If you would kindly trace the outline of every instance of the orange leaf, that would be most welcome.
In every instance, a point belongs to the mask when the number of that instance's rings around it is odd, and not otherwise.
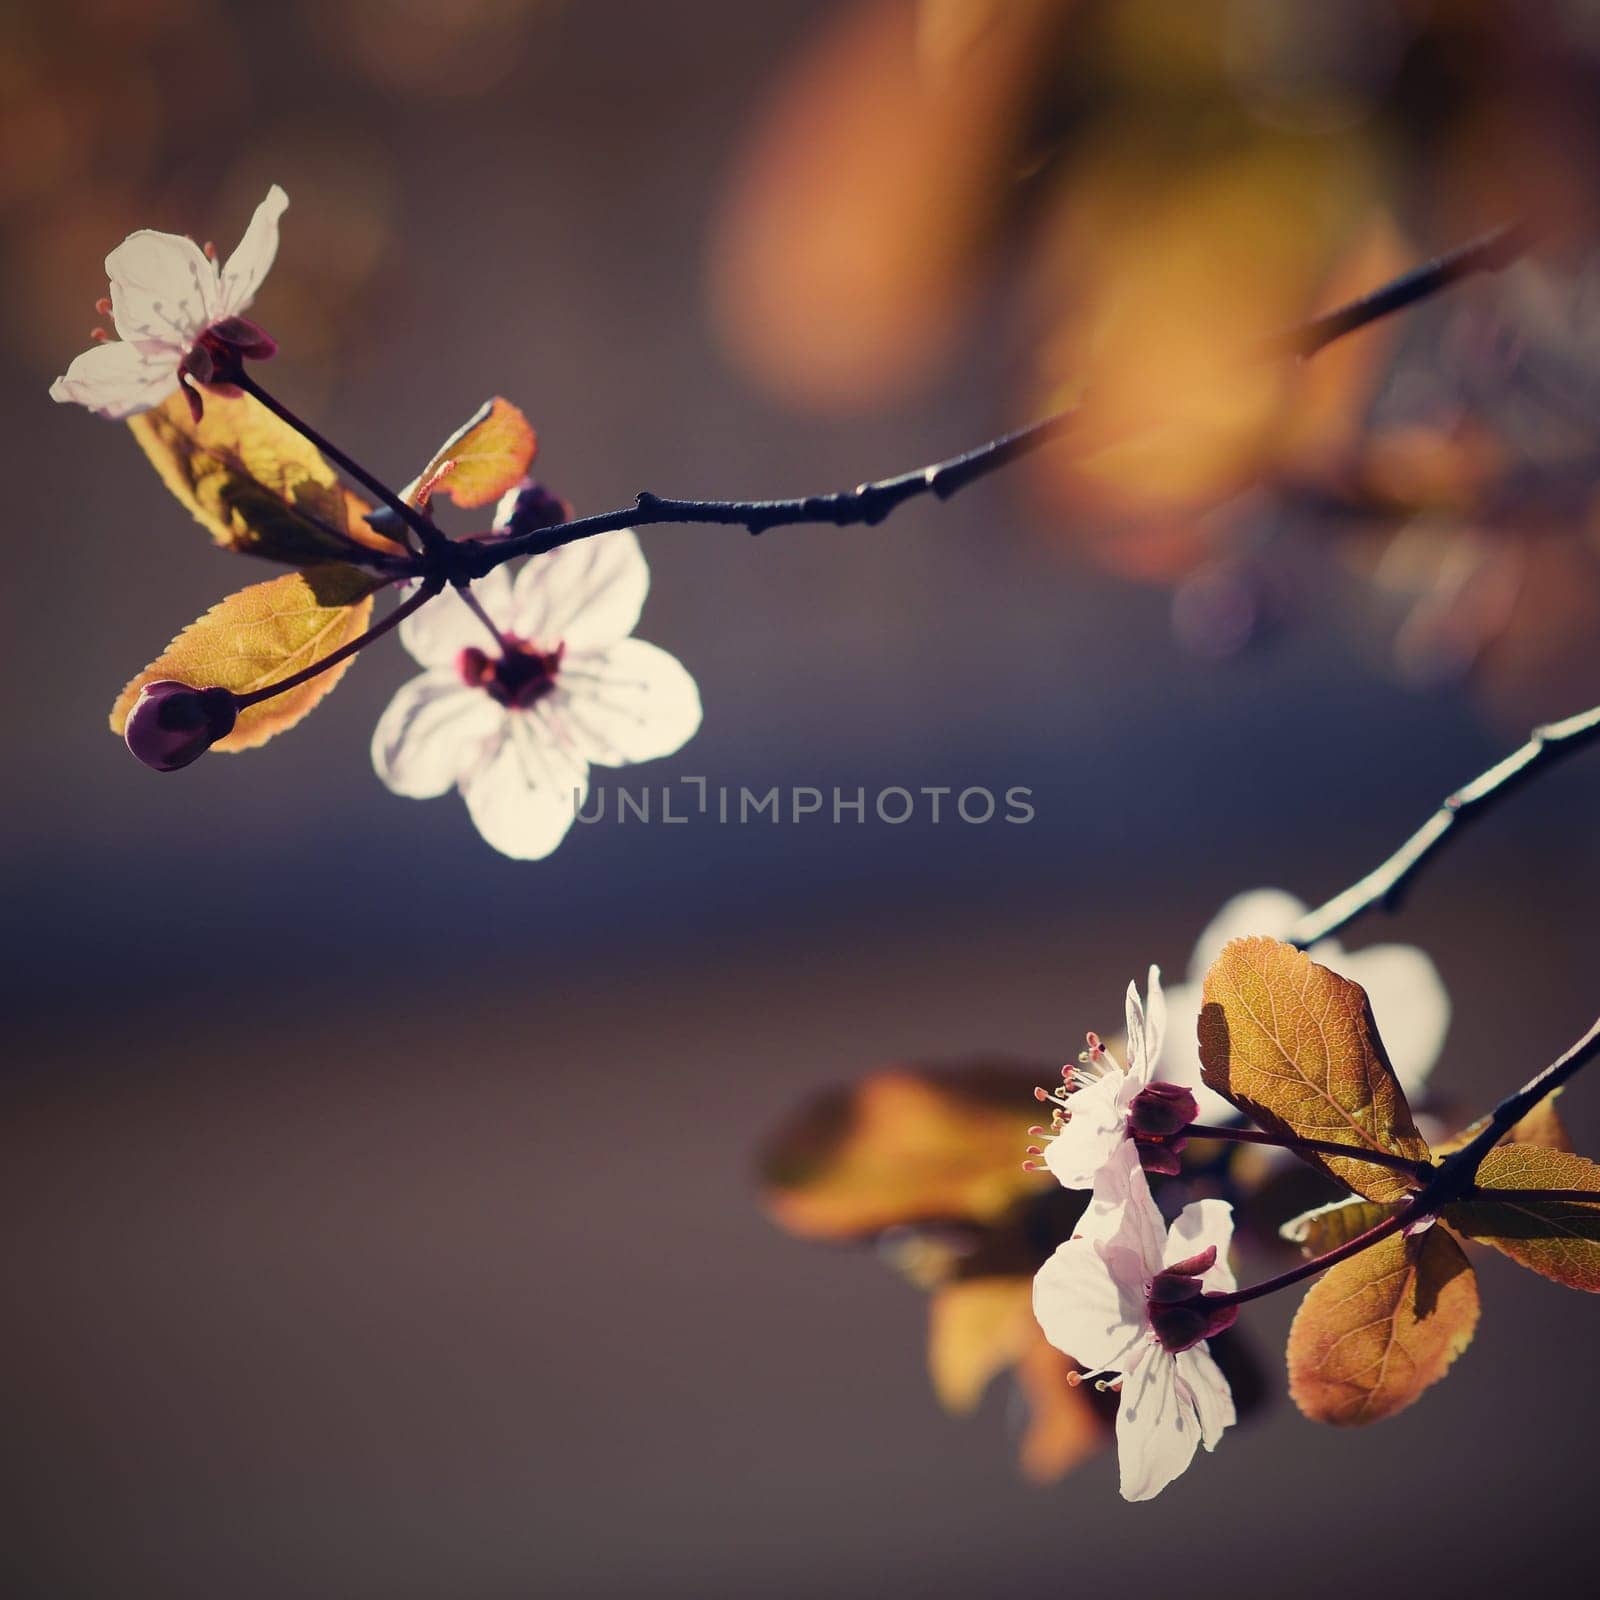
[[[871,1074],[854,1087],[819,1096],[783,1127],[767,1146],[762,1163],[767,1206],[778,1222],[794,1233],[811,1238],[848,1239],[920,1222],[960,1220],[993,1221],[1024,1195],[1038,1192],[1052,1181],[1021,1170],[1029,1125],[1038,1112],[1030,1088],[1039,1078],[1023,1068],[979,1067],[937,1074],[902,1067]]]
[[[1245,938],[1227,944],[1206,976],[1199,1032],[1204,1081],[1270,1130],[1423,1161],[1429,1155],[1382,1045],[1363,988],[1311,960],[1302,952],[1270,938]],[[1406,1174],[1359,1160],[1309,1154],[1304,1158],[1368,1199],[1383,1202],[1398,1200],[1417,1185]]]
[[[208,393],[202,418],[195,423],[181,394],[175,393],[159,407],[130,419],[128,426],[167,487],[224,548],[302,567],[347,556],[352,542],[391,555],[401,548],[372,529],[363,519],[370,506],[342,484],[334,470],[311,443],[249,396],[227,397]]]
[[[1414,1402],[1428,1386],[1439,1380],[1472,1338],[1480,1312],[1475,1274],[1456,1241],[1438,1225],[1410,1239],[1397,1233],[1328,1270],[1307,1295],[1295,1317],[1288,1342],[1289,1390],[1297,1406],[1311,1419],[1343,1426],[1363,1425],[1390,1417]]]
[[[224,599],[178,635],[166,650],[123,689],[110,714],[111,729],[119,735],[144,684],[172,678],[198,688],[221,687],[242,695],[269,686],[318,661],[366,630],[375,591],[385,581],[351,566],[331,562],[251,586]],[[299,722],[337,683],[349,665],[348,660],[300,686],[242,711],[232,732],[212,748],[235,752],[255,747]]]
[[[460,507],[477,508],[494,502],[523,479],[538,449],[534,430],[519,409],[499,396],[488,402],[467,423],[441,445],[419,478],[415,503],[424,506],[433,493],[442,490]]]
[[[930,1376],[941,1404],[954,1414],[974,1411],[991,1379],[1018,1361],[1036,1329],[1031,1307],[1031,1281],[1025,1277],[982,1277],[947,1284],[935,1291],[930,1302],[929,1357]]]
[[[937,1289],[930,1302],[929,1367],[937,1395],[946,1409],[958,1415],[974,1411],[991,1379],[1014,1366],[1030,1415],[1019,1449],[1023,1473],[1038,1483],[1055,1480],[1104,1447],[1111,1437],[1111,1411],[1089,1387],[1072,1385],[1068,1376],[1079,1370],[1072,1361],[1048,1344],[1033,1317],[1031,1279],[1025,1276],[992,1276],[959,1281]]]
[[[1017,1364],[1017,1376],[1028,1405],[1029,1421],[1020,1444],[1020,1463],[1025,1476],[1039,1483],[1055,1481],[1104,1448],[1113,1436],[1113,1419],[1090,1386],[1069,1384],[1069,1375],[1079,1370],[1070,1359],[1050,1345],[1036,1325]]]
[[[1469,1237],[1489,1245],[1526,1267],[1558,1282],[1592,1293],[1600,1291],[1600,1166],[1569,1151],[1522,1143],[1496,1146],[1485,1155],[1475,1179],[1481,1189],[1551,1189],[1595,1191],[1595,1204],[1569,1200],[1470,1200],[1451,1206],[1445,1213],[1452,1225]]]

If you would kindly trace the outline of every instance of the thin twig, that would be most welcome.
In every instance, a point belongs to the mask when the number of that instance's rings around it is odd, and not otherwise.
[[[1517,1090],[1500,1101],[1472,1140],[1441,1163],[1439,1176],[1431,1182],[1424,1194],[1439,1184],[1456,1183],[1459,1192],[1469,1191],[1482,1159],[1498,1141],[1539,1103],[1557,1090],[1591,1060],[1600,1055],[1600,1019],[1569,1050]]]
[[[1287,942],[1303,949],[1334,934],[1376,905],[1392,910],[1414,876],[1444,843],[1540,772],[1600,740],[1600,710],[1599,706],[1562,721],[1536,729],[1521,747],[1446,798],[1439,808],[1393,855],[1359,881],[1298,920]]]
[[[1207,1304],[1238,1305],[1264,1296],[1316,1274],[1370,1247],[1401,1229],[1437,1215],[1451,1204],[1466,1200],[1490,1202],[1520,1198],[1525,1202],[1561,1200],[1600,1203],[1600,1191],[1478,1189],[1474,1181],[1481,1161],[1508,1130],[1600,1053],[1600,1023],[1598,1019],[1581,1039],[1518,1090],[1502,1099],[1470,1142],[1435,1166],[1426,1182],[1386,1218],[1341,1245],[1298,1266],[1239,1291],[1204,1294]]]
[[[1080,421],[1083,406],[1066,409],[945,461],[843,491],[794,499],[755,501],[715,501],[666,498],[645,492],[631,506],[501,540],[454,548],[462,576],[475,578],[517,557],[545,552],[615,529],[665,523],[734,525],[757,535],[780,525],[819,524],[839,527],[878,524],[908,500],[927,494],[945,500],[973,482],[1064,436]],[[1311,356],[1337,340],[1478,273],[1502,270],[1527,250],[1535,235],[1526,223],[1513,223],[1495,230],[1388,283],[1357,300],[1261,342],[1246,355],[1251,361]],[[1095,434],[1092,443],[1100,448],[1113,436]]]
[[[262,387],[241,368],[230,380],[309,441],[347,473],[378,498],[420,537],[425,551],[439,549],[447,542],[445,536],[429,517],[409,504],[374,475],[361,466]]]
[[[1504,269],[1522,256],[1536,240],[1538,230],[1526,219],[1502,226],[1457,249],[1409,271],[1367,295],[1262,343],[1262,355],[1291,354],[1306,359],[1345,335],[1393,313],[1406,308],[1470,276]]]

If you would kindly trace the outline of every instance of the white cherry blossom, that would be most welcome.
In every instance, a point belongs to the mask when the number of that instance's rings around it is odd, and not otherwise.
[[[1451,1014],[1450,998],[1431,959],[1420,949],[1404,944],[1381,944],[1348,953],[1336,939],[1326,939],[1308,950],[1311,959],[1364,987],[1398,1078],[1408,1096],[1414,1096],[1424,1085],[1442,1049]],[[1188,982],[1168,990],[1167,1003],[1174,1025],[1163,1056],[1163,1078],[1193,1090],[1202,1124],[1236,1119],[1236,1107],[1202,1083],[1198,1043],[1203,977],[1227,942],[1242,936],[1266,936],[1285,940],[1307,909],[1296,897],[1278,889],[1257,889],[1239,895],[1228,902],[1198,938],[1190,964]]]
[[[105,258],[110,287],[109,310],[120,340],[98,343],[76,358],[49,390],[53,400],[81,404],[107,418],[121,419],[159,405],[183,381],[193,406],[199,403],[187,379],[207,382],[213,366],[201,342],[210,333],[244,355],[271,354],[272,340],[241,317],[260,287],[277,253],[279,220],[289,201],[284,189],[274,184],[255,212],[236,250],[221,265],[187,237],[145,229],[131,234]]]
[[[1233,1322],[1233,1307],[1210,1307],[1199,1298],[1203,1293],[1230,1293],[1236,1285],[1227,1261],[1233,1218],[1227,1202],[1211,1199],[1189,1203],[1168,1229],[1154,1203],[1135,1149],[1126,1142],[1102,1168],[1093,1196],[1076,1235],[1058,1248],[1034,1278],[1034,1316],[1049,1342],[1088,1370],[1082,1379],[1117,1389],[1120,1397],[1116,1426],[1122,1496],[1132,1501],[1151,1499],[1187,1468],[1201,1443],[1210,1452],[1237,1417],[1229,1386],[1205,1340]]]
[[[371,753],[378,775],[393,792],[415,798],[433,798],[458,788],[481,835],[496,849],[516,859],[544,859],[562,842],[587,792],[590,765],[621,766],[671,755],[694,735],[702,719],[695,681],[672,655],[631,636],[649,587],[648,567],[633,531],[620,529],[528,559],[514,581],[503,566],[491,572],[471,589],[507,645],[502,653],[481,621],[451,589],[401,623],[399,637],[425,671],[401,688],[375,728]]]
[[[1029,1146],[1030,1156],[1041,1156],[1046,1167],[1065,1188],[1092,1189],[1099,1172],[1131,1134],[1130,1120],[1135,1100],[1150,1084],[1163,1046],[1167,1009],[1157,966],[1149,967],[1146,1004],[1141,1004],[1136,982],[1129,982],[1125,1004],[1127,1065],[1122,1064],[1093,1032],[1077,1064],[1062,1068],[1062,1087],[1056,1091],[1036,1090],[1037,1098],[1055,1107],[1050,1127],[1030,1130],[1047,1142],[1042,1146]]]

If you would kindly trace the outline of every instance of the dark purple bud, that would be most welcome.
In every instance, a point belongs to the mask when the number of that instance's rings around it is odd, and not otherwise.
[[[507,536],[515,536],[557,526],[573,519],[573,507],[540,483],[531,482],[519,492],[510,516],[500,532]]]
[[[1157,1081],[1149,1085],[1134,1098],[1129,1111],[1129,1127],[1136,1138],[1165,1139],[1180,1133],[1198,1118],[1198,1107],[1193,1093],[1188,1089],[1175,1084]]]
[[[232,692],[219,688],[198,690],[177,681],[166,680],[145,684],[125,723],[124,737],[130,751],[143,763],[159,771],[174,771],[196,761],[211,745],[231,732],[237,719],[237,703]]]

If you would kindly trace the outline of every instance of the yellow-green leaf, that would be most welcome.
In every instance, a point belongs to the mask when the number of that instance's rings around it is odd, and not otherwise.
[[[198,688],[222,687],[243,695],[280,681],[318,661],[365,631],[379,579],[355,567],[333,562],[251,586],[224,599],[178,635],[163,653],[131,681],[118,697],[110,716],[111,729],[119,735],[144,684],[170,678]],[[297,687],[242,711],[232,732],[212,748],[235,752],[256,747],[300,721],[335,685],[349,665],[348,660]]]
[[[418,503],[424,505],[433,492],[444,491],[459,507],[472,508],[490,504],[519,483],[526,474],[537,450],[536,434],[520,409],[498,396],[488,402],[437,450],[418,480]]]
[[[1305,1212],[1282,1225],[1278,1233],[1285,1241],[1298,1244],[1307,1257],[1320,1255],[1343,1245],[1356,1236],[1376,1226],[1392,1213],[1394,1207],[1351,1196]]]
[[[1048,1190],[1054,1181],[1022,1170],[1028,1127],[1038,1113],[1030,1087],[1040,1079],[1023,1068],[983,1065],[940,1072],[901,1066],[870,1074],[852,1087],[817,1096],[780,1128],[762,1153],[765,1202],[776,1220],[793,1232],[811,1238],[848,1239],[924,1222],[996,1220],[1024,1195]]]
[[[1295,1316],[1288,1343],[1289,1392],[1300,1410],[1311,1419],[1350,1427],[1382,1420],[1407,1407],[1443,1375],[1472,1339],[1480,1310],[1475,1275],[1461,1248],[1443,1227],[1437,1225],[1409,1239],[1398,1233],[1332,1267],[1310,1290]]]
[[[248,395],[230,398],[208,392],[201,421],[195,422],[182,395],[176,392],[159,407],[130,419],[129,427],[168,488],[223,547],[300,567],[349,556],[352,543],[392,555],[400,548],[373,530],[362,518],[371,507],[343,484],[315,446]]]
[[[1286,944],[1260,937],[1234,940],[1224,948],[1206,976],[1199,1034],[1204,1081],[1269,1130],[1419,1160],[1428,1158],[1428,1146],[1414,1125],[1408,1104],[1388,1060],[1363,989]],[[1395,1201],[1417,1185],[1407,1174],[1359,1160],[1310,1154],[1304,1157],[1365,1198],[1382,1202]]]
[[[1595,1204],[1567,1199],[1547,1201],[1478,1199],[1457,1203],[1445,1212],[1452,1225],[1469,1237],[1489,1245],[1547,1278],[1589,1292],[1600,1292],[1600,1166],[1569,1151],[1522,1143],[1496,1146],[1485,1155],[1475,1179],[1481,1189],[1546,1189],[1595,1191]]]

